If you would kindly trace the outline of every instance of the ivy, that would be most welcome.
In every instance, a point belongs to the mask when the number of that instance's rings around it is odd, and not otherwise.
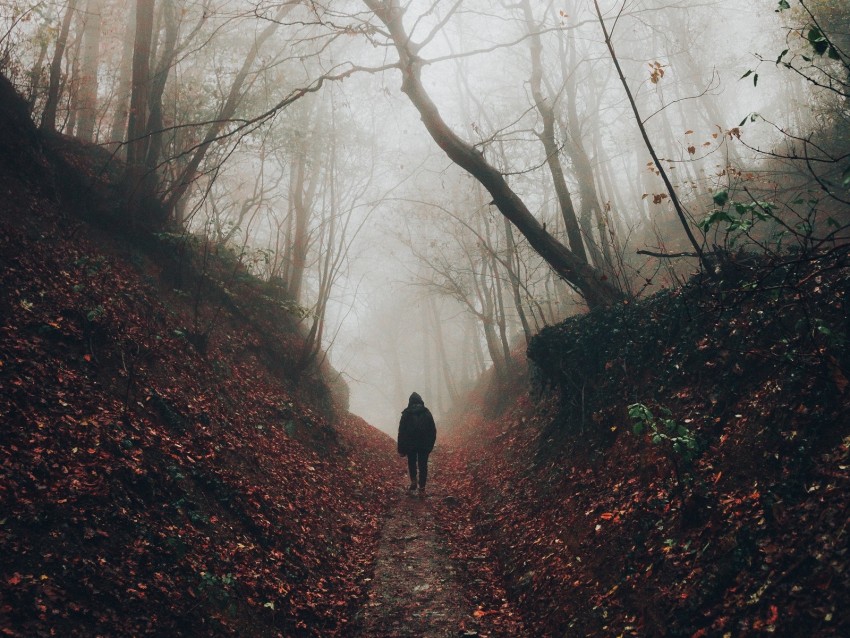
[[[635,403],[628,406],[628,415],[633,420],[632,432],[639,436],[647,432],[652,443],[661,446],[675,454],[677,458],[688,463],[692,461],[700,449],[693,432],[685,425],[676,422],[673,418],[670,410],[662,406],[658,410],[662,416],[656,417],[648,407],[641,403]]]

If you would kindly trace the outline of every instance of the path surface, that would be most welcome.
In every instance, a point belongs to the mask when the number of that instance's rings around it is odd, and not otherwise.
[[[523,638],[526,634],[517,614],[511,611],[507,614],[510,618],[497,624],[493,612],[483,613],[475,602],[481,599],[483,583],[475,579],[467,583],[468,572],[450,550],[435,518],[435,509],[456,498],[448,494],[438,479],[430,483],[428,496],[423,498],[401,489],[384,524],[377,550],[375,568],[368,595],[368,600],[360,618],[361,638],[500,638],[504,637]]]
[[[405,638],[412,637],[432,638],[452,636],[483,636],[474,627],[474,606],[468,600],[458,580],[458,569],[449,558],[449,552],[439,537],[431,511],[431,503],[440,494],[430,494],[425,498],[405,493],[395,506],[384,526],[377,553],[376,566],[363,619],[363,637]]]

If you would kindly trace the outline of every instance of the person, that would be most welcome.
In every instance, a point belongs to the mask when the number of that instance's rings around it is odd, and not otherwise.
[[[408,406],[402,411],[398,431],[398,453],[403,456],[407,456],[410,484],[409,489],[411,493],[418,489],[419,496],[424,496],[428,473],[428,458],[434,447],[436,439],[436,426],[431,412],[425,407],[424,402],[418,393],[414,392],[410,395]]]

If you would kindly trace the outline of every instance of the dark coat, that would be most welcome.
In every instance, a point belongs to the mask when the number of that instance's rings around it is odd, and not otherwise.
[[[410,398],[408,407],[402,412],[398,432],[398,454],[405,455],[415,452],[423,452],[430,453],[433,449],[436,439],[436,428],[432,413],[425,407],[421,398],[417,393],[413,393]]]

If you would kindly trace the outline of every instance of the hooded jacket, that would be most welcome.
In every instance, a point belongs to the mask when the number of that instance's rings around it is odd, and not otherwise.
[[[398,432],[398,454],[405,455],[415,452],[421,452],[430,453],[433,449],[436,439],[436,426],[432,415],[426,407],[420,395],[415,392],[410,395],[408,407],[402,412]]]

